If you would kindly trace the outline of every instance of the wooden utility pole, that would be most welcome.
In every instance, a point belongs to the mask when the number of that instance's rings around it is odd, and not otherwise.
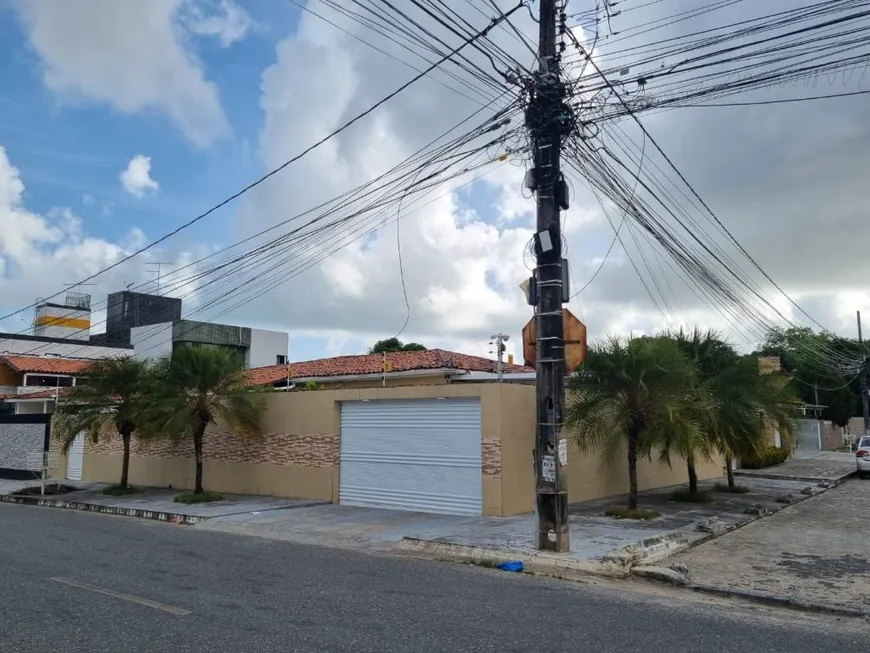
[[[860,384],[863,414],[864,434],[870,433],[870,397],[868,397],[867,370],[867,358],[865,352],[862,333],[861,316],[860,311],[857,311],[857,321],[859,349],[861,358],[860,366]]]
[[[555,0],[540,0],[538,70],[534,79],[533,96],[527,115],[527,123],[534,146],[533,186],[537,197],[537,224],[535,240],[537,263],[535,274],[537,289],[536,324],[536,415],[537,421],[534,458],[536,484],[537,548],[566,553],[570,549],[567,506],[567,489],[564,466],[567,461],[567,444],[562,433],[565,397],[565,371],[562,302],[562,240],[559,206],[564,187],[560,172],[560,156],[562,133],[560,119],[563,105],[564,87],[561,80],[556,45],[556,28],[557,10]]]

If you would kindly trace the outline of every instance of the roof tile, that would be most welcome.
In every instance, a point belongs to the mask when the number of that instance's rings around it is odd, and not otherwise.
[[[289,366],[293,378],[315,378],[378,374],[384,372],[384,354],[365,354],[321,359],[252,369],[249,373],[249,379],[252,385],[268,385],[287,378]],[[472,372],[497,372],[497,364],[494,360],[438,349],[420,351],[389,352],[385,355],[391,372],[399,372],[448,368]],[[504,363],[504,373],[531,372],[532,368]]]
[[[66,374],[73,375],[81,373],[95,361],[88,359],[76,359],[53,357],[5,355],[0,356],[0,362],[4,363],[16,372],[25,373]]]

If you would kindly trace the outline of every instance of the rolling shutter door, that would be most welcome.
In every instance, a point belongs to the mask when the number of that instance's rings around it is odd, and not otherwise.
[[[447,399],[385,400],[342,402],[341,413],[340,503],[346,505],[389,508],[462,515],[480,515],[482,510],[481,410],[479,398],[451,398]]]

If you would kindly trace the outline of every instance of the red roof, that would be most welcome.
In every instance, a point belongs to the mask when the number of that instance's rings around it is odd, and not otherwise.
[[[388,352],[385,356],[391,373],[431,369],[433,370],[446,368],[472,372],[497,372],[497,362],[490,359],[437,349],[421,351]],[[384,354],[373,354],[336,357],[288,364],[294,378],[315,378],[380,374],[384,372]],[[288,365],[275,365],[250,370],[249,379],[253,385],[268,385],[288,377]],[[532,372],[532,368],[504,363],[504,373]]]
[[[55,357],[7,355],[0,356],[0,361],[15,371],[21,373],[35,373],[69,375],[80,374],[95,361],[88,359],[75,359]]]

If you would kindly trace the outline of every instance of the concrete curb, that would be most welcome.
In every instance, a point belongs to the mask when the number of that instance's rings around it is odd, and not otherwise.
[[[677,532],[672,532],[661,535],[656,535],[635,543],[623,546],[609,553],[603,558],[605,562],[628,568],[641,564],[650,564],[686,549],[691,545],[688,538]]]
[[[112,506],[70,500],[43,498],[45,497],[27,496],[0,495],[0,502],[34,506],[58,508],[64,509],[140,518],[181,524],[192,525],[208,520],[210,518],[183,514],[179,513]]]
[[[575,580],[591,576],[622,579],[630,576],[630,571],[627,567],[607,562],[598,563],[575,559],[547,552],[541,553],[521,553],[423,540],[405,537],[397,544],[393,551],[437,560],[493,566],[499,562],[517,560],[523,562],[525,572],[533,574],[569,580]]]
[[[735,598],[747,600],[762,604],[795,609],[811,612],[839,616],[865,618],[870,616],[870,611],[865,610],[809,601],[795,597],[782,596],[762,591],[731,588],[699,584],[693,584],[688,587],[696,592],[731,598]]]

